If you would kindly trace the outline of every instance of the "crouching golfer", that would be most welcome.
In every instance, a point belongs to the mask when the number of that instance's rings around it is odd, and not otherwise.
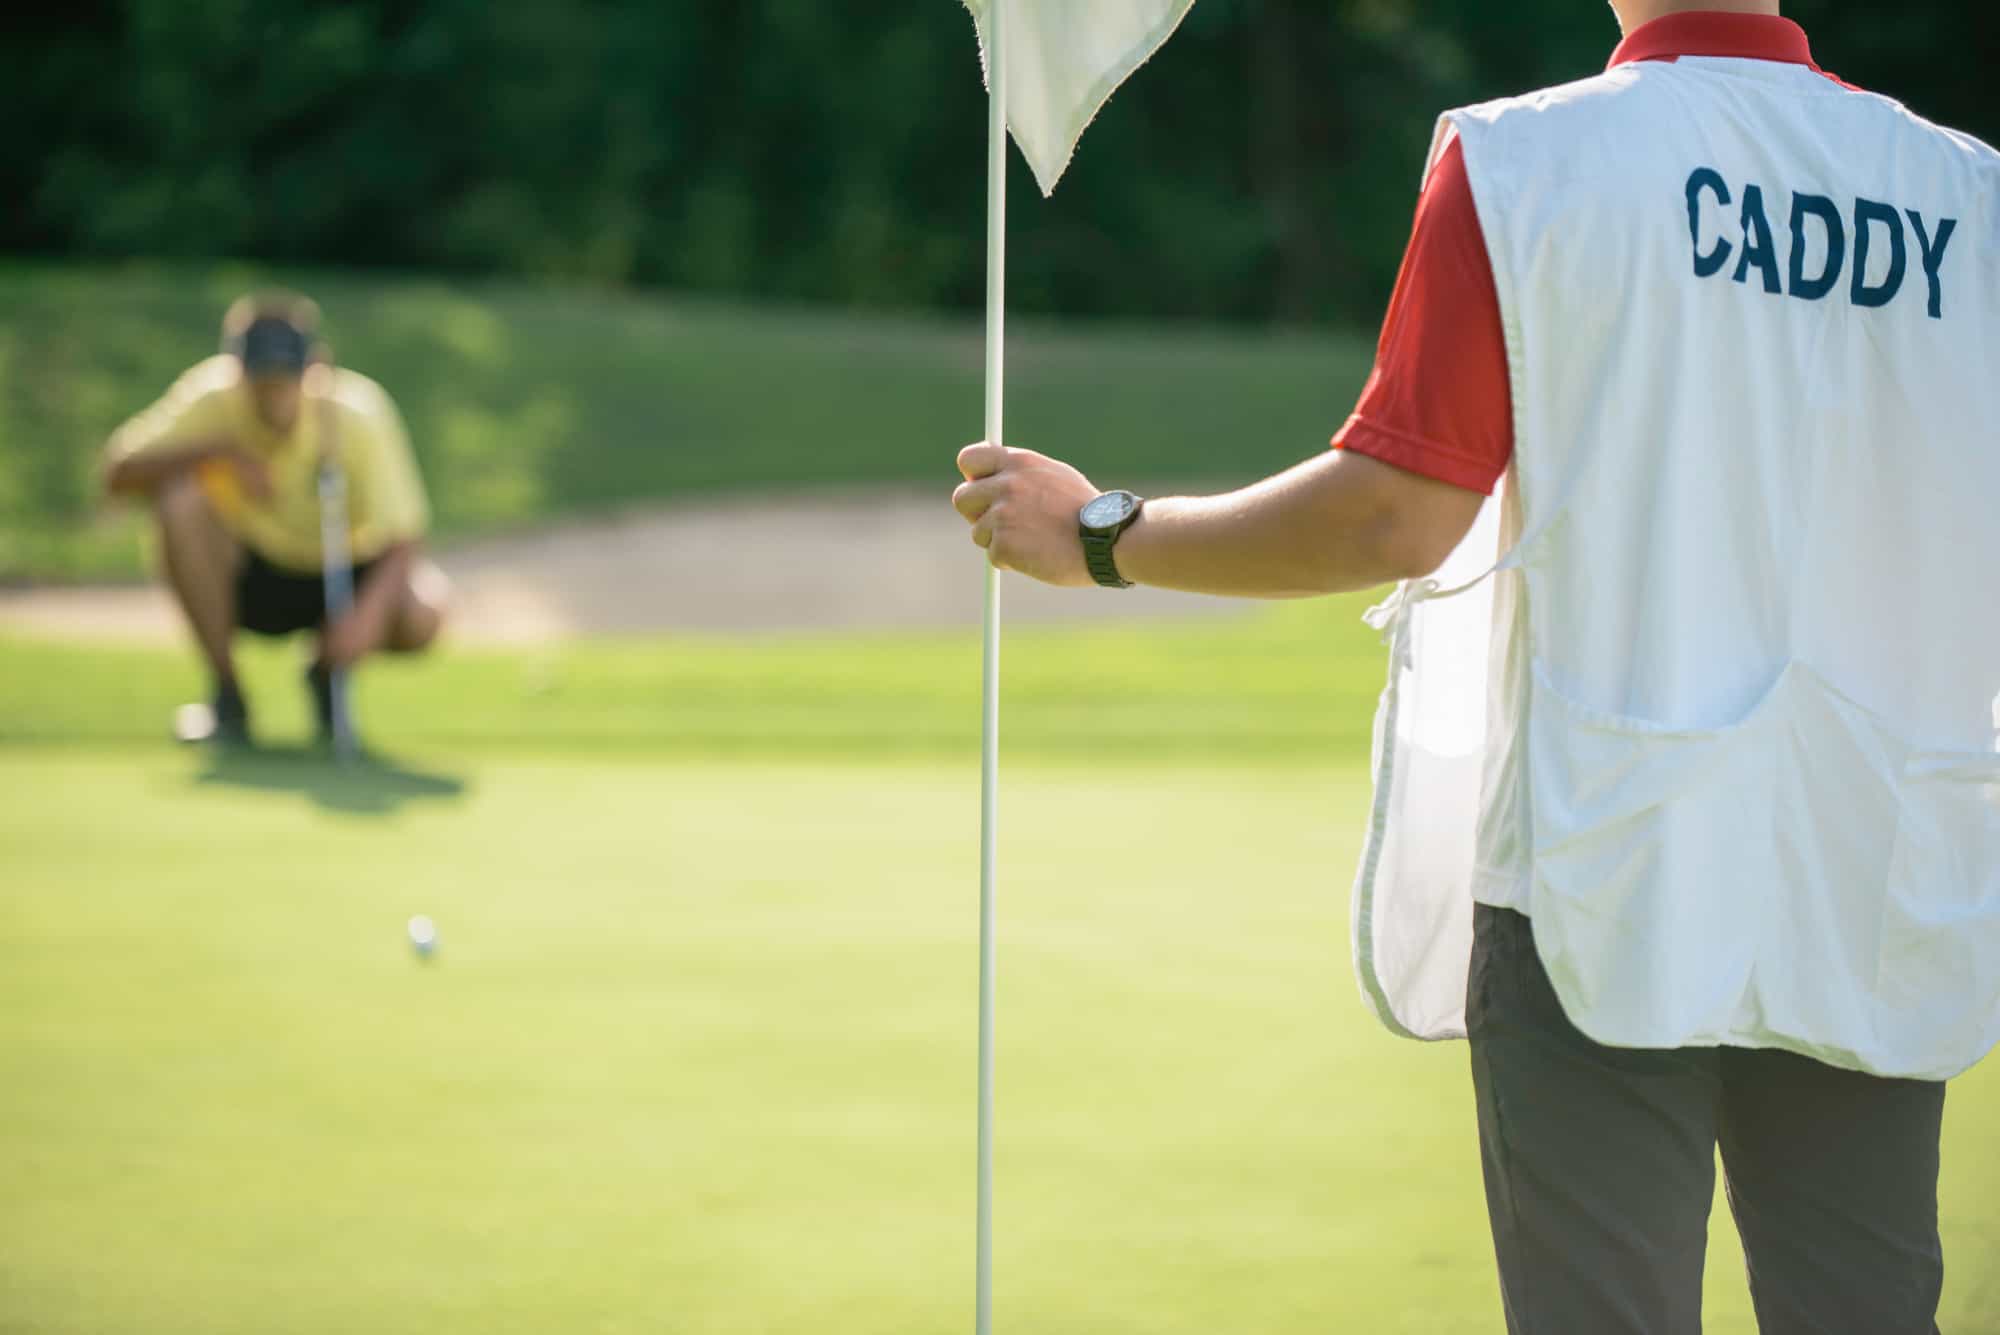
[[[306,631],[316,635],[315,653],[305,675],[323,741],[335,728],[334,676],[377,651],[416,652],[433,643],[442,623],[446,583],[422,552],[428,505],[400,416],[382,387],[358,373],[324,364],[316,345],[317,307],[300,297],[256,296],[239,299],[224,316],[222,352],[187,371],[158,403],[122,426],[107,443],[104,482],[109,494],[144,497],[156,516],[163,571],[213,676],[210,707],[183,710],[177,729],[185,739],[247,744],[250,713],[235,672],[232,646],[237,630],[278,637]],[[345,613],[328,623],[322,553],[321,467],[330,461],[344,482],[354,601]]]
[[[1662,1335],[1697,1331],[1717,1147],[1763,1331],[1919,1335],[1933,1331],[1943,1268],[1936,1207],[1944,1087],[2000,1039],[2000,520],[2000,154],[1823,73],[1774,0],[1612,0],[1626,37],[1602,76],[1444,117],[1372,379],[1332,451],[1233,495],[1148,501],[1098,488],[1055,458],[987,442],[963,450],[954,502],[995,564],[1058,585],[1148,585],[1243,596],[1309,595],[1404,581],[1373,619],[1393,647],[1376,739],[1376,792],[1354,904],[1354,952],[1365,999],[1397,1033],[1469,1039],[1485,1185],[1509,1330],[1534,1335]]]

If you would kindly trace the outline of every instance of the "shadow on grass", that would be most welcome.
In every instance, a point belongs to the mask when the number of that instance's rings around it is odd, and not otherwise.
[[[357,815],[385,815],[417,799],[455,799],[463,794],[467,785],[459,776],[407,768],[393,758],[372,752],[344,765],[323,748],[312,746],[262,746],[251,749],[213,751],[192,781],[197,784],[301,794],[324,808]]]

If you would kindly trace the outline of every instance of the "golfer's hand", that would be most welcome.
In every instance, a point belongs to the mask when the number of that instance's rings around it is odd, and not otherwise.
[[[972,539],[998,568],[1013,570],[1052,585],[1082,587],[1094,584],[1086,566],[1078,526],[1078,511],[1099,492],[1083,474],[1071,466],[1035,452],[982,442],[965,447],[957,457],[958,468],[967,480],[953,494],[954,508],[972,524]]]
[[[366,610],[357,603],[340,617],[330,622],[324,630],[321,651],[322,658],[331,667],[344,669],[352,666],[374,648],[379,637]]]

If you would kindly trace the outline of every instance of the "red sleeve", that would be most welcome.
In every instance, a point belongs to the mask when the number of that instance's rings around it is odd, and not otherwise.
[[[1465,166],[1462,145],[1454,137],[1438,161],[1419,200],[1414,228],[1380,337],[1375,366],[1353,414],[1332,444],[1421,475],[1490,494],[1508,465],[1513,449],[1513,422],[1508,365],[1496,289]]]

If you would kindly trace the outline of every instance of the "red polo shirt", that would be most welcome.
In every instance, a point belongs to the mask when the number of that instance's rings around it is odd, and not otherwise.
[[[1509,371],[1495,285],[1459,142],[1453,135],[1428,177],[1418,204],[1413,232],[1382,329],[1375,365],[1353,414],[1332,444],[1446,483],[1490,494],[1512,458],[1514,439]],[[1610,64],[1692,57],[1746,58],[1796,63],[1817,69],[1804,30],[1783,18],[1696,10],[1667,16],[1636,29],[1615,51]]]

